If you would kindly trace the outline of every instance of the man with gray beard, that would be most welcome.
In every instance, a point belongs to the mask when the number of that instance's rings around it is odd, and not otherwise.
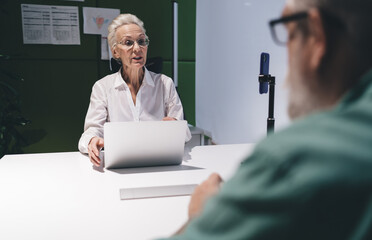
[[[189,206],[189,220],[181,230],[170,239],[197,239],[230,240],[239,239],[332,240],[353,240],[372,239],[372,57],[372,0],[288,0],[281,17],[270,22],[271,29],[275,42],[286,45],[289,57],[287,83],[290,92],[289,115],[294,121],[292,125],[283,131],[271,135],[257,145],[252,155],[245,160],[232,179],[221,185],[222,180],[218,174],[213,174],[194,191]]]

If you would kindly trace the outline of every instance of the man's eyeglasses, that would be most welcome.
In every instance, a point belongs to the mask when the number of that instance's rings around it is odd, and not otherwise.
[[[274,41],[279,45],[286,45],[288,41],[288,33],[285,24],[292,21],[297,21],[305,18],[308,16],[307,12],[301,12],[299,13],[277,19],[271,20],[269,23],[271,34],[273,38]]]
[[[131,49],[134,45],[136,41],[138,45],[138,46],[143,47],[147,47],[149,44],[149,39],[147,38],[140,38],[136,40],[124,39],[122,40],[117,43],[118,44],[122,45],[129,49],[130,47]]]

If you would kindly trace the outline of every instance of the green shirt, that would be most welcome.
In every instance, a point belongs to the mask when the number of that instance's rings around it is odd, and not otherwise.
[[[331,110],[310,116],[294,123],[283,131],[273,134],[258,144],[252,155],[245,160],[232,179],[224,184],[219,194],[207,202],[201,216],[191,221],[184,233],[171,239],[233,240],[238,239],[251,240],[255,239],[316,240],[337,240],[346,239],[351,240],[372,239],[372,70],[350,91],[336,107]]]

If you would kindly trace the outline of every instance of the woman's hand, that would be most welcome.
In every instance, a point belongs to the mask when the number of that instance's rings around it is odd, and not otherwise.
[[[171,117],[165,117],[161,120],[166,121],[175,121],[178,119]]]
[[[190,220],[201,213],[206,201],[219,192],[220,186],[223,181],[219,174],[215,173],[214,173],[209,176],[209,178],[202,183],[197,187],[195,188],[194,192],[191,197],[191,199],[189,205],[188,215]]]
[[[104,142],[103,138],[97,137],[93,137],[90,141],[88,145],[88,153],[90,161],[96,166],[99,167],[101,162],[101,160],[99,157],[100,150],[104,147]]]

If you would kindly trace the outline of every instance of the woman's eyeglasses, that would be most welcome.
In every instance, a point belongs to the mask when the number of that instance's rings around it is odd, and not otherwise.
[[[122,45],[129,49],[130,47],[131,49],[134,45],[136,41],[138,45],[138,46],[143,47],[147,47],[149,44],[149,39],[147,38],[140,38],[138,39],[134,41],[135,40],[126,39],[122,40],[117,43],[118,44]],[[116,46],[116,43],[115,44]]]

